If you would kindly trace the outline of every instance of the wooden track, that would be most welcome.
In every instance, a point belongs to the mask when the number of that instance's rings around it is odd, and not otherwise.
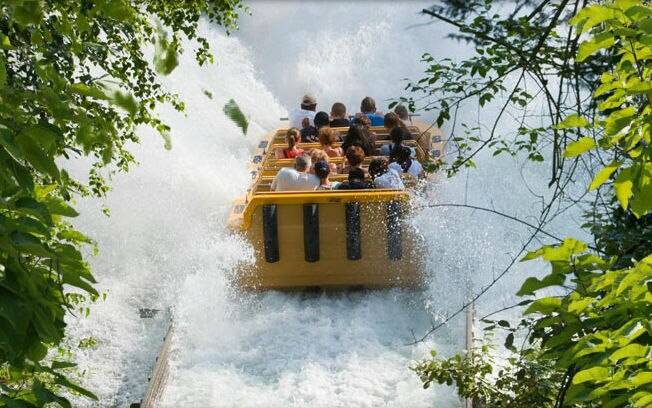
[[[137,406],[141,408],[153,408],[157,407],[166,385],[169,373],[169,356],[171,349],[172,338],[174,334],[174,325],[171,323],[164,338],[163,344],[157,356],[155,365],[150,378],[146,392],[143,399],[140,404],[135,404],[131,406]]]

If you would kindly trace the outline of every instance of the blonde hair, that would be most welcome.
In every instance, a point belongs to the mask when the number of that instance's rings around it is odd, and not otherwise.
[[[313,163],[315,163],[319,161],[324,161],[329,162],[329,157],[325,151],[320,149],[312,149],[310,152],[310,159],[311,157]]]
[[[338,133],[330,127],[324,127],[319,130],[318,135],[320,144],[323,146],[329,146],[333,147],[334,143],[338,141]]]
[[[293,148],[300,140],[300,132],[298,128],[289,128],[286,134],[286,139],[289,148]]]

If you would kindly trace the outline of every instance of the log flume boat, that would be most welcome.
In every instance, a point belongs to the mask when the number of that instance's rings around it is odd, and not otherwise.
[[[255,260],[253,264],[242,263],[236,274],[237,286],[247,289],[303,289],[310,288],[335,289],[355,287],[362,288],[421,287],[424,264],[422,253],[423,244],[405,220],[410,210],[410,198],[418,188],[418,182],[407,174],[401,174],[406,190],[377,189],[351,190],[289,191],[271,191],[271,184],[279,168],[293,166],[293,159],[276,159],[276,150],[286,147],[286,128],[280,128],[269,133],[259,144],[251,163],[252,183],[246,194],[235,200],[228,223],[231,230],[242,235],[254,248]],[[443,143],[439,131],[417,121],[408,126],[412,139],[403,143],[415,149],[417,160],[423,164],[439,160],[443,152]],[[377,137],[376,146],[390,142],[388,131],[382,127],[370,127]],[[318,143],[303,143],[298,146],[306,151],[320,147]],[[334,181],[346,180],[347,174],[337,174],[329,178]],[[331,158],[331,162],[341,165],[343,158]],[[343,136],[348,128],[334,128]],[[372,157],[367,157],[362,166],[368,165]]]

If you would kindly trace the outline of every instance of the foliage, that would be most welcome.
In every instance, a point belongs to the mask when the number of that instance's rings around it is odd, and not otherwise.
[[[479,129],[463,123],[464,133],[453,138],[455,156],[452,163],[444,165],[450,175],[473,163],[474,156],[487,147],[496,155],[525,153],[531,161],[550,161],[552,196],[540,215],[539,228],[546,224],[554,204],[579,205],[586,209],[585,226],[594,235],[595,245],[591,246],[571,238],[529,253],[522,260],[541,259],[551,264],[550,274],[542,278],[528,277],[518,293],[530,302],[517,328],[524,329],[525,344],[519,351],[513,346],[515,331],[506,320],[501,325],[509,329],[505,347],[509,350],[508,367],[512,361],[533,361],[553,378],[553,399],[548,392],[538,395],[535,406],[652,406],[652,325],[652,263],[650,227],[652,203],[652,6],[640,1],[581,2],[563,1],[522,7],[526,2],[515,2],[517,11],[506,18],[494,13],[489,1],[469,23],[471,11],[443,13],[431,10],[426,12],[460,27],[461,35],[475,43],[477,55],[461,62],[438,61],[426,54],[427,76],[407,88],[423,97],[401,98],[413,108],[437,109],[439,125],[453,117],[454,126],[460,103],[475,97],[481,106],[497,102],[497,97],[507,95],[487,136],[482,137]],[[455,382],[461,395],[485,401],[491,406],[501,406],[501,395],[514,400],[505,406],[527,406],[514,402],[531,395],[526,377],[518,378],[511,392],[498,386],[505,374],[472,361],[478,358],[475,350],[451,361],[432,360],[416,367],[423,381]],[[547,125],[530,126],[528,107],[537,100],[544,100]],[[580,177],[579,169],[592,176],[585,193],[579,198],[572,197],[566,188]],[[499,134],[503,117],[518,117],[518,130],[514,135]],[[475,389],[467,386],[470,378],[481,379]],[[541,289],[558,296],[536,297]]]
[[[552,264],[552,273],[542,280],[550,283],[545,284],[530,279],[524,283],[520,293],[530,293],[548,286],[562,285],[568,280],[575,289],[563,297],[543,297],[535,300],[524,313],[538,316],[530,328],[532,332],[528,339],[532,343],[537,342],[545,354],[544,358],[553,362],[556,369],[566,373],[564,385],[561,389],[565,395],[564,401],[568,404],[589,402],[601,406],[648,406],[652,401],[652,368],[650,364],[652,353],[652,329],[649,318],[652,314],[652,292],[647,284],[652,280],[652,254],[637,262],[630,268],[611,270],[609,262],[591,253],[586,253],[587,246],[572,239],[566,239],[562,245],[546,246],[529,254],[524,260],[540,257]]]
[[[509,358],[503,363],[496,361],[492,354],[493,350],[486,344],[482,346],[471,349],[463,356],[458,354],[448,359],[438,359],[434,350],[431,359],[419,363],[412,369],[418,374],[426,389],[433,383],[452,385],[456,384],[460,397],[472,399],[484,406],[491,407],[530,408],[548,405],[555,402],[556,392],[562,382],[562,376],[556,370],[552,370],[550,362],[541,358],[540,354],[525,355],[521,358]]]
[[[88,295],[92,299],[98,296],[90,268],[82,256],[82,247],[94,243],[66,220],[77,215],[73,205],[74,197],[80,195],[104,196],[109,189],[105,178],[114,170],[126,171],[135,159],[128,150],[128,143],[137,142],[136,125],[153,126],[167,141],[169,128],[154,112],[158,104],[167,103],[182,111],[184,106],[175,95],[164,89],[157,78],[157,73],[167,74],[176,67],[182,39],[187,38],[196,42],[195,55],[199,65],[213,60],[207,41],[196,33],[200,16],[234,30],[241,4],[238,0],[196,0],[180,2],[171,0],[6,0],[0,3],[0,144],[0,394],[0,406],[28,407],[54,403],[64,406],[71,405],[59,395],[62,388],[92,398],[96,396],[69,381],[65,370],[72,364],[46,358],[48,350],[60,344],[65,334],[65,315],[74,311]],[[67,170],[73,161],[87,156],[92,163],[87,181],[74,179]],[[144,52],[148,47],[155,50],[154,62],[150,63]]]
[[[227,103],[223,108],[224,112],[231,121],[239,127],[244,135],[246,135],[249,123],[243,112],[240,109],[235,100],[231,99]]]

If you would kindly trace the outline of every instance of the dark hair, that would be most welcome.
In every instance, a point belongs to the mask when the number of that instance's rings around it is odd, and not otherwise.
[[[339,102],[337,102],[332,105],[331,111],[331,115],[335,117],[341,117],[346,115],[346,107],[343,103]]]
[[[371,161],[368,168],[368,172],[373,179],[384,174],[388,171],[388,164],[387,159],[383,158],[376,158]]]
[[[362,148],[354,145],[347,148],[345,155],[350,166],[355,167],[360,165],[364,160],[365,154]]]
[[[393,112],[390,112],[384,115],[384,127],[388,129],[393,129],[397,127],[403,127],[405,126],[397,114]]]
[[[353,125],[349,127],[349,128],[343,142],[342,147],[345,152],[351,146],[360,146],[366,155],[371,155],[373,148],[372,144],[371,144],[367,129],[363,126],[359,125]]]
[[[329,114],[323,111],[321,111],[316,113],[313,120],[314,124],[317,129],[320,129],[321,127],[328,126],[330,122]]]
[[[409,139],[410,139],[410,135],[409,131],[405,128],[401,127],[394,127],[390,132],[390,140],[396,145],[401,145],[404,140]]]
[[[365,177],[364,171],[360,168],[353,168],[349,171],[348,178],[349,182],[351,182],[357,180],[364,181]]]
[[[316,163],[315,163],[314,167],[315,175],[321,179],[323,179],[327,177],[330,173],[330,168],[329,164],[325,161],[320,161]],[[324,165],[317,166],[317,163],[322,163],[322,162],[326,164]]]
[[[408,171],[412,164],[411,151],[409,147],[405,146],[400,146],[394,149],[395,153],[394,156],[396,161],[401,167],[404,173]]]
[[[361,101],[361,105],[360,109],[361,113],[374,113],[376,112],[376,108],[375,101],[372,97],[367,96]]]
[[[394,112],[398,115],[401,120],[409,120],[409,114],[408,109],[404,106],[406,105],[400,105],[400,104],[395,107]]]

